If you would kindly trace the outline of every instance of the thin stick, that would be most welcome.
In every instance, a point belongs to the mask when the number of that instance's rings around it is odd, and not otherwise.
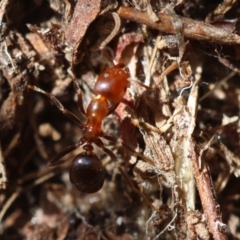
[[[54,172],[50,172],[43,176],[38,179],[37,179],[32,183],[25,187],[24,188],[20,187],[14,192],[4,205],[0,213],[0,223],[1,223],[4,216],[7,211],[12,204],[21,193],[30,189],[35,186],[40,184],[44,182],[55,175],[55,173]]]
[[[218,88],[234,76],[236,75],[236,72],[231,72],[230,74],[214,85],[214,88],[209,91],[203,96],[198,100],[201,101],[210,95]]]
[[[212,234],[214,240],[226,240],[227,238],[224,232],[224,228],[225,226],[222,222],[222,218],[219,206],[216,200],[216,196],[214,190],[211,178],[207,167],[202,158],[205,150],[198,152],[197,147],[195,142],[192,142],[189,151],[191,157],[194,174],[198,189],[204,213],[209,230]],[[201,162],[201,170],[199,167],[199,162]]]
[[[160,85],[160,84],[163,80],[165,76],[166,76],[171,72],[178,68],[179,64],[175,61],[163,71],[158,79],[159,80],[155,82],[153,86],[153,88]]]

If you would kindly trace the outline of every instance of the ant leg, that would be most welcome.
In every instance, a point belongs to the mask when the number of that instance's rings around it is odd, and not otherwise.
[[[136,193],[143,198],[147,205],[151,207],[154,210],[158,212],[159,212],[159,208],[158,210],[148,199],[140,190],[136,188],[132,181],[125,172],[119,164],[115,154],[110,150],[105,147],[104,146],[103,142],[99,139],[95,142],[94,143],[102,149],[105,153],[109,155],[112,161],[117,165],[118,169],[121,173],[124,178],[133,190]]]
[[[69,153],[77,148],[82,145],[82,142],[78,142],[77,144],[71,145],[67,147],[55,155],[48,163],[48,165],[52,167],[62,163],[62,162],[59,161],[62,157]]]
[[[138,156],[139,157],[143,160],[152,165],[155,166],[155,165],[154,161],[150,158],[149,158],[138,152],[128,144],[124,142],[121,138],[118,138],[116,137],[103,134],[101,137],[105,138],[106,140],[111,141],[116,143],[120,143],[121,145],[125,147],[130,151],[131,151],[134,156]]]
[[[83,101],[82,92],[77,81],[75,77],[73,77],[73,85],[75,90],[77,94],[78,102],[78,106],[81,113],[84,118],[87,118],[86,112],[83,105]]]
[[[109,110],[108,115],[109,115],[114,112],[117,107],[118,107],[119,103],[115,104],[114,104],[109,107]]]
[[[69,111],[65,108],[64,107],[54,96],[47,92],[33,85],[27,85],[27,89],[28,88],[34,91],[39,92],[43,94],[49,98],[51,99],[51,100],[57,107],[61,112],[71,120],[77,124],[81,126],[79,127],[83,127],[84,124],[82,122],[78,117],[71,112]]]

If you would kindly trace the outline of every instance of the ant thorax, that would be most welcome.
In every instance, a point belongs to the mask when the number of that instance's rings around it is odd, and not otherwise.
[[[87,116],[87,121],[85,126],[84,129],[83,135],[85,139],[89,142],[93,142],[101,135],[102,129],[102,122],[105,117],[109,114],[109,107],[108,100],[100,95],[99,95],[92,99],[87,108],[86,114]]]

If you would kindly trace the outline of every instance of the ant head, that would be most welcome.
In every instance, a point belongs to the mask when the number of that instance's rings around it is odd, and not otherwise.
[[[94,154],[88,154],[84,152],[75,157],[71,165],[69,170],[69,174],[70,180],[75,187],[81,192],[88,193],[92,193],[96,192],[102,188],[104,182],[105,174],[104,168],[101,162],[98,157]]]
[[[100,74],[94,87],[94,92],[96,95],[100,95],[106,98],[112,105],[117,104],[121,101],[126,92],[127,88],[130,84],[129,80],[130,76],[129,71],[125,64],[120,63],[111,68],[106,69],[103,73]]]

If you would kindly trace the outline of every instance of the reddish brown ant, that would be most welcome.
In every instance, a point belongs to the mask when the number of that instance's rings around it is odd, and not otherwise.
[[[105,176],[104,168],[99,158],[93,153],[93,143],[100,147],[103,151],[109,155],[113,161],[117,162],[116,156],[108,149],[104,147],[101,137],[111,141],[118,141],[118,139],[111,136],[105,135],[102,131],[102,123],[103,119],[113,112],[122,100],[130,83],[129,80],[130,76],[128,68],[124,64],[120,63],[107,69],[102,73],[99,76],[95,84],[93,91],[96,95],[90,102],[86,111],[83,106],[82,93],[76,80],[74,78],[74,87],[77,93],[78,99],[78,106],[82,115],[86,118],[86,123],[84,123],[75,115],[63,107],[63,105],[52,95],[37,87],[32,85],[27,85],[28,88],[41,93],[49,97],[62,113],[79,125],[83,130],[83,135],[76,144],[69,146],[58,153],[53,158],[49,163],[50,166],[54,166],[62,162],[58,161],[68,153],[81,146],[84,151],[76,156],[73,160],[70,167],[69,172],[70,179],[73,184],[79,191],[87,193],[92,193],[101,189],[103,185]],[[121,144],[125,146],[132,151],[134,151],[125,143],[121,141]],[[142,155],[137,153],[137,155]]]

